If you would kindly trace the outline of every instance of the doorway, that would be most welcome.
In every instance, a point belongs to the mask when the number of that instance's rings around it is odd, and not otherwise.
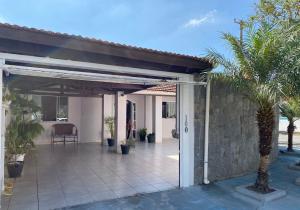
[[[126,137],[127,139],[131,138],[136,139],[137,134],[136,113],[136,103],[132,102],[129,100],[127,100],[126,105]]]

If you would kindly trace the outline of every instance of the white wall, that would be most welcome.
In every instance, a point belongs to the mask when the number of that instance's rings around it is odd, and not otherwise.
[[[145,102],[144,110],[148,110],[145,112],[144,113],[144,122],[145,128],[146,128],[148,133],[152,133],[153,131],[153,122],[152,124],[153,116],[153,107],[152,109],[153,104],[152,99],[154,98],[150,95],[149,97],[149,95],[145,95],[144,98],[144,104]]]
[[[119,91],[115,94],[115,138],[114,151],[118,153],[122,152],[121,151],[121,147],[120,146],[122,142],[122,141],[126,140],[126,113],[127,95],[124,95],[123,92]]]
[[[50,144],[51,142],[51,126],[57,122],[48,121],[50,122],[41,122],[41,123],[44,128],[44,133],[43,131],[41,135],[40,135],[34,140],[35,144]]]
[[[102,98],[74,97],[69,97],[68,100],[69,107],[68,108],[68,123],[73,123],[78,128],[79,138],[79,142],[97,142],[101,140],[102,130]],[[35,144],[49,144],[51,141],[51,135],[52,125],[59,122],[52,121],[47,122],[41,122],[45,130],[40,136],[35,139]]]
[[[142,95],[127,95],[127,100],[132,101],[130,102],[136,103],[136,114],[137,128],[137,132],[140,129],[145,127],[144,116],[145,118],[145,97]]]
[[[102,115],[103,111],[102,106],[102,98],[76,97],[69,97],[68,101],[69,105],[68,110],[69,123],[73,123],[77,126],[79,134],[79,142],[100,142],[102,138]],[[136,104],[137,130],[145,127],[145,110],[145,98],[147,98],[143,95],[127,95],[127,100],[129,100]],[[58,122],[42,122],[42,124],[45,129],[45,131],[35,140],[36,144],[49,144],[51,139],[51,126]],[[167,119],[162,118],[162,138],[172,138],[171,130],[175,128],[176,120],[175,118]],[[161,101],[171,102],[175,102],[176,98],[172,96],[163,96]]]
[[[146,106],[147,107],[145,103],[146,97],[150,98],[151,105],[151,109],[153,104],[152,101],[152,96],[136,95],[129,95],[128,94],[127,99],[137,104],[137,129],[144,128],[145,126],[145,116],[148,112],[151,116],[152,114],[152,110],[144,110]],[[176,123],[176,119],[174,118],[167,119],[163,118],[162,121],[162,138],[172,138],[172,134],[171,132],[174,128],[175,130]],[[165,102],[176,102],[176,97],[174,96],[162,96],[162,101]],[[152,117],[151,118],[151,123],[150,123],[152,126]],[[148,131],[151,132],[153,131]]]
[[[81,109],[81,98],[77,97],[69,97],[68,100],[69,107],[68,108],[68,114],[69,120],[68,118],[68,123],[73,123],[77,127],[79,132],[81,131],[80,126],[80,121],[81,115],[80,117]],[[35,143],[38,144],[50,144],[51,142],[51,137],[52,125],[57,123],[59,122],[53,121],[48,121],[46,122],[41,122],[41,123],[45,130],[40,136],[35,139]],[[79,139],[80,141],[80,137],[79,135]]]
[[[102,121],[104,122],[106,117],[114,117],[115,113],[114,100],[115,102],[115,95],[103,95],[102,102]],[[114,136],[111,136],[109,129],[105,123],[102,123],[102,141],[103,145],[107,145],[107,143],[106,139],[109,138],[114,138]]]
[[[163,136],[162,133],[163,128],[162,125],[162,96],[153,96],[152,103],[153,101],[153,119],[152,117],[153,123],[153,133],[155,133],[155,142],[158,143],[162,143]]]
[[[176,128],[176,118],[163,118],[162,121],[162,135],[163,139],[170,138],[172,138],[172,130]],[[174,96],[163,96],[162,101],[165,102],[176,102],[176,97]]]
[[[82,98],[78,97],[69,97],[68,100],[68,121],[76,126],[78,130],[78,136],[80,142],[81,140],[80,136],[81,134],[81,116],[82,102]]]
[[[102,138],[102,99],[100,98],[82,98],[81,111],[81,128],[80,126],[81,131],[80,138],[81,142],[100,142]]]

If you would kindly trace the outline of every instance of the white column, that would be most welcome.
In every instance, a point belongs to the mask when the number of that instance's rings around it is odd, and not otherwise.
[[[120,91],[116,93],[115,98],[115,150],[116,152],[120,152],[121,151],[120,146],[121,142],[125,140],[126,140],[126,104],[127,96],[123,94],[124,93]]]
[[[180,89],[178,83],[176,86],[176,131],[179,135],[180,127]]]
[[[177,86],[179,89],[177,93],[177,99],[179,102],[179,111],[180,145],[180,187],[186,187],[194,185],[194,86],[191,84],[181,84]],[[186,76],[180,79],[187,81],[193,81],[193,76]]]
[[[5,62],[5,60],[1,59],[0,62],[0,97],[1,101],[0,106],[0,111],[1,115],[0,120],[0,134],[1,132],[0,139],[0,178],[1,183],[0,183],[2,192],[4,189],[4,168],[5,166],[4,155],[5,149],[4,151],[5,145],[5,137],[4,133],[5,129],[4,130],[5,122],[5,109],[3,109],[3,103],[2,99],[3,91],[3,70],[2,66]]]
[[[102,143],[103,145],[107,145],[107,140],[105,139],[110,138],[114,138],[113,136],[111,137],[111,135],[108,128],[107,127],[104,122],[106,121],[104,119],[107,117],[113,117],[114,115],[114,95],[108,95],[104,94],[102,100],[102,111],[103,109],[102,116]]]
[[[153,131],[155,134],[155,142],[158,143],[162,143],[162,96],[153,96]]]
[[[1,189],[4,190],[4,178],[5,156],[5,140],[6,120],[6,110],[8,110],[9,105],[6,103],[2,103],[1,124],[1,157],[1,166],[4,166],[2,167],[1,168]]]
[[[152,125],[153,127],[152,117],[153,119],[153,112],[152,114],[153,110],[152,97],[153,96],[145,95],[145,113],[144,111],[145,115],[145,128],[147,128],[147,132],[148,134],[153,132]]]

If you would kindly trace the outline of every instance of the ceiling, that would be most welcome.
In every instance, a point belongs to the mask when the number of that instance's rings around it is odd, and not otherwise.
[[[16,75],[9,74],[9,76],[5,76],[4,79],[5,83],[9,86],[9,88],[14,90],[15,92],[23,94],[44,95],[59,96],[82,97],[100,97],[104,94],[114,94],[118,91],[122,91],[127,94],[146,89],[153,86],[150,85],[132,84],[112,83],[106,82],[89,81],[79,80],[65,79],[51,78],[30,76]]]

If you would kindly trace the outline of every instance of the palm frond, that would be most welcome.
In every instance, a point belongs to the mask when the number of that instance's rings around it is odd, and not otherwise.
[[[227,42],[229,43],[232,50],[239,65],[241,74],[244,74],[244,77],[249,79],[251,78],[252,80],[253,76],[253,72],[247,56],[246,52],[243,48],[242,44],[241,43],[237,38],[232,35],[228,33],[224,33],[223,35],[223,39],[228,41]]]
[[[260,28],[250,28],[246,33],[244,42],[241,44],[239,40],[231,34],[225,33],[223,36],[224,40],[229,44],[234,55],[234,61],[230,61],[223,56],[213,50],[209,50],[207,55],[210,61],[225,68],[224,73],[216,74],[213,78],[225,81],[229,83],[236,88],[244,91],[248,98],[258,103],[261,107],[273,105],[272,106],[276,105],[280,98],[288,95],[287,91],[291,91],[295,92],[297,86],[300,94],[300,70],[295,70],[295,67],[299,69],[299,63],[295,66],[296,61],[290,62],[291,59],[300,62],[300,52],[296,54],[297,50],[292,43],[290,48],[288,48],[282,43],[282,38],[274,28],[266,24],[262,24]],[[297,40],[292,38],[293,42]]]
[[[224,71],[228,74],[230,74],[235,75],[237,71],[238,73],[239,71],[239,70],[238,66],[228,59],[226,59],[224,55],[221,54],[216,52],[216,51],[212,49],[208,49],[207,51],[207,55],[206,57],[209,61],[211,63],[216,67],[219,66],[219,65],[224,67]]]
[[[279,107],[281,112],[281,115],[285,117],[291,122],[293,122],[299,119],[300,119],[300,99],[298,98],[291,98],[286,101],[282,102]]]

